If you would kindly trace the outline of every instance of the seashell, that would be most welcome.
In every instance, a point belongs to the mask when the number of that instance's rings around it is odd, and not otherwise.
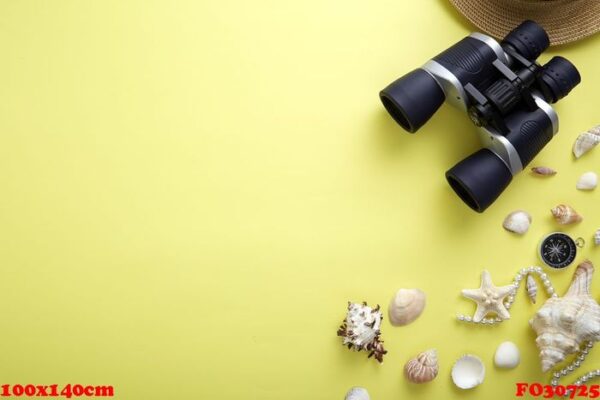
[[[576,188],[580,190],[592,190],[596,188],[598,181],[598,177],[596,173],[592,172],[585,172],[579,179],[576,185]]]
[[[497,349],[494,358],[494,362],[497,367],[511,369],[516,367],[520,362],[520,354],[518,348],[513,342],[507,341],[500,344]]]
[[[421,353],[414,358],[410,360],[405,364],[404,371],[405,376],[410,382],[419,384],[428,382],[432,380],[437,376],[439,368],[436,349],[432,349]]]
[[[409,324],[419,317],[423,311],[426,303],[426,296],[424,292],[418,289],[400,289],[392,299],[389,306],[388,313],[391,324],[395,326],[401,326]]]
[[[337,336],[343,337],[343,344],[350,349],[358,351],[364,350],[369,352],[368,358],[373,356],[378,362],[383,363],[383,356],[388,352],[383,348],[383,343],[380,339],[381,334],[380,329],[383,318],[379,305],[374,308],[369,307],[365,301],[361,304],[348,302],[347,316],[337,331]]]
[[[531,215],[525,211],[519,210],[511,213],[506,217],[503,223],[503,227],[507,230],[521,235],[525,234],[528,230],[532,221]]]
[[[528,274],[526,282],[526,290],[531,302],[534,304],[536,303],[537,289],[537,285],[533,277],[529,274]]]
[[[595,233],[594,237],[594,241],[596,245],[600,245],[600,229],[598,229]]]
[[[600,126],[596,126],[588,131],[579,135],[576,140],[573,146],[573,152],[576,158],[580,158],[581,156],[589,151],[597,145],[600,141]]]
[[[345,397],[345,400],[370,400],[370,397],[366,389],[365,389],[361,387],[352,387],[347,393]]]
[[[534,174],[544,176],[552,176],[554,175],[558,172],[552,168],[541,166],[537,167],[535,167],[531,168],[531,170]]]
[[[584,219],[571,207],[567,205],[561,204],[550,210],[551,212],[558,223],[562,225],[566,225],[579,222]]]
[[[570,286],[566,294],[562,297],[550,297],[529,322],[537,334],[536,344],[540,351],[542,370],[546,372],[565,359],[567,355],[573,354],[579,351],[581,345],[586,342],[595,342],[600,340],[600,305],[591,297],[589,292],[594,268],[590,261],[585,261],[577,267]]]
[[[483,382],[485,375],[485,368],[483,363],[480,358],[474,355],[467,354],[457,360],[452,368],[451,375],[453,381],[456,386],[462,389],[468,389],[476,387]]]

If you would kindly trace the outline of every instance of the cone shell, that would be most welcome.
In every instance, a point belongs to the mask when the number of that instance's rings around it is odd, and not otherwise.
[[[569,355],[577,352],[582,344],[589,341],[594,342],[600,340],[600,306],[590,295],[589,291],[594,268],[591,262],[585,261],[576,269],[572,282],[567,292],[562,298],[550,297],[529,322],[537,334],[536,343],[540,351],[541,365],[544,372],[548,371],[561,362]]]
[[[582,221],[583,219],[573,208],[567,205],[561,204],[550,210],[551,212],[557,222],[562,225],[566,225],[576,223]]]
[[[409,324],[419,317],[423,311],[426,303],[426,296],[424,292],[419,289],[400,289],[392,299],[389,306],[388,311],[390,322],[395,326],[401,326]]]
[[[405,376],[410,382],[419,384],[428,382],[434,379],[438,375],[439,368],[436,350],[432,349],[421,353],[414,358],[410,360],[405,364],[404,371]]]
[[[503,227],[507,230],[521,235],[525,234],[528,230],[532,221],[531,215],[525,211],[519,210],[511,213],[506,217],[503,223]]]
[[[573,146],[573,152],[576,158],[580,158],[581,156],[589,151],[597,145],[600,141],[600,126],[596,126],[588,131],[579,135],[575,142]]]
[[[527,276],[526,285],[526,290],[531,302],[534,304],[536,303],[537,289],[537,285],[534,278],[533,279],[532,275],[528,274]]]
[[[549,167],[539,166],[540,167],[535,167],[531,168],[531,170],[534,174],[544,176],[551,176],[556,175],[557,171]]]
[[[598,229],[595,233],[594,237],[594,241],[596,245],[600,245],[600,229]]]

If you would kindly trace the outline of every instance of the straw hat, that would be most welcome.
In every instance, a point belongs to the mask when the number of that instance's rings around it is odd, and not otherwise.
[[[552,45],[564,44],[578,40],[600,31],[600,0],[449,0],[459,11],[475,25],[483,31],[497,38],[502,38],[510,31],[524,20],[529,19],[535,21],[544,27],[548,34]]]

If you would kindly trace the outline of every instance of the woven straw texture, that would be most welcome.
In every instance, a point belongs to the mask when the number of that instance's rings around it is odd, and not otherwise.
[[[548,33],[552,45],[564,44],[578,40],[600,31],[600,0],[449,0],[453,5],[468,19],[481,30],[499,39],[504,37],[507,33],[524,20],[529,19],[535,21],[544,27]]]

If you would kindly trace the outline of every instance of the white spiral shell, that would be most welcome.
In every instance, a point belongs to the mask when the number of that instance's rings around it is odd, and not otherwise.
[[[590,295],[589,291],[594,268],[591,262],[585,260],[576,270],[572,282],[566,294],[562,298],[550,297],[529,322],[537,334],[536,343],[540,351],[542,370],[546,372],[565,359],[565,357],[578,351],[582,343],[600,341],[600,306]]]
[[[536,303],[537,289],[537,285],[532,275],[528,274],[527,276],[526,285],[526,290],[531,302],[534,304]]]

